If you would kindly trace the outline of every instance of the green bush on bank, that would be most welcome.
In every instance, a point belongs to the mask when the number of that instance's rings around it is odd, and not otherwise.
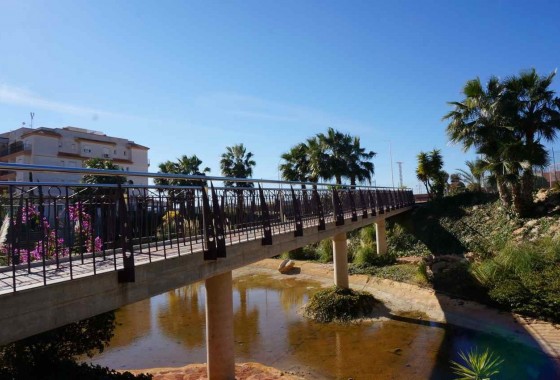
[[[287,252],[285,252],[281,257],[285,259],[300,260],[317,260],[318,257],[316,247],[313,245],[309,245]]]
[[[523,243],[518,245],[510,244],[500,251],[496,256],[477,265],[473,270],[474,275],[488,290],[488,296],[501,306],[518,313],[560,323],[560,241],[548,238],[532,242]]]
[[[331,239],[324,239],[318,244],[317,251],[317,256],[319,261],[325,263],[332,262],[333,260],[333,250],[332,243]]]
[[[308,245],[288,252],[285,252],[280,256],[285,259],[302,260],[306,260],[317,261],[325,263],[332,262],[333,260],[333,252],[332,243],[331,239],[325,239],[317,243]]]

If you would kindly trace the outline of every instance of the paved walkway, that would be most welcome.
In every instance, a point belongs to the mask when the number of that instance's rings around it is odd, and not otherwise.
[[[355,289],[365,290],[371,293],[396,315],[408,312],[420,311],[426,314],[430,321],[442,323],[447,323],[475,330],[498,335],[543,351],[560,362],[560,325],[540,321],[501,311],[473,302],[456,299],[437,293],[433,289],[425,288],[414,285],[363,275],[350,275],[350,286]],[[313,280],[319,282],[325,286],[331,286],[333,282],[333,268],[332,264],[296,261],[296,267],[301,269],[297,277]],[[280,278],[284,276],[276,270],[281,260],[267,259],[235,271],[235,276],[259,273],[265,273]]]

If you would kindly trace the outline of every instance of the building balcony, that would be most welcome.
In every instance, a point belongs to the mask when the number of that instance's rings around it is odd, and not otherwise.
[[[7,147],[3,148],[5,149],[0,150],[0,157],[2,157],[10,155],[21,152],[30,151],[31,151],[31,144],[25,144],[21,141],[20,141],[9,144]]]

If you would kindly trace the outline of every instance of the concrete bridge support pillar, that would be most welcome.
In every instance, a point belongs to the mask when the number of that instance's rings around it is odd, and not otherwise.
[[[233,302],[232,271],[228,272],[212,277],[205,280],[206,296],[206,329],[207,351],[207,371],[209,380],[235,380],[235,363],[234,344],[233,321]]]
[[[385,254],[387,253],[386,227],[385,220],[385,219],[380,219],[375,223],[376,229],[376,241],[377,251],[378,255]]]
[[[333,245],[334,278],[334,282],[337,287],[345,288],[349,288],[348,269],[347,241],[346,233],[340,233],[332,237]]]

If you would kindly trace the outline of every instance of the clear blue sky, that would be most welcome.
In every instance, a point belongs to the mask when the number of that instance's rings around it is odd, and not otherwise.
[[[23,121],[29,122],[29,111],[35,112],[35,126],[60,127],[69,125],[103,131],[150,147],[151,171],[157,171],[157,163],[186,154],[196,154],[219,176],[219,159],[226,146],[243,142],[256,156],[255,178],[276,178],[280,154],[299,142],[330,127],[359,136],[364,146],[377,152],[375,177],[377,185],[391,185],[389,151],[391,145],[396,185],[398,181],[397,161],[403,161],[404,184],[418,189],[415,177],[416,154],[421,150],[442,149],[448,173],[464,166],[464,161],[473,157],[463,153],[458,146],[448,146],[442,116],[449,110],[448,101],[461,99],[460,90],[467,80],[478,76],[485,81],[492,74],[504,77],[518,73],[521,69],[534,67],[544,75],[560,66],[560,1],[234,1],[40,1],[0,0],[0,126],[2,131],[18,128]],[[560,76],[553,86],[560,93]]]

